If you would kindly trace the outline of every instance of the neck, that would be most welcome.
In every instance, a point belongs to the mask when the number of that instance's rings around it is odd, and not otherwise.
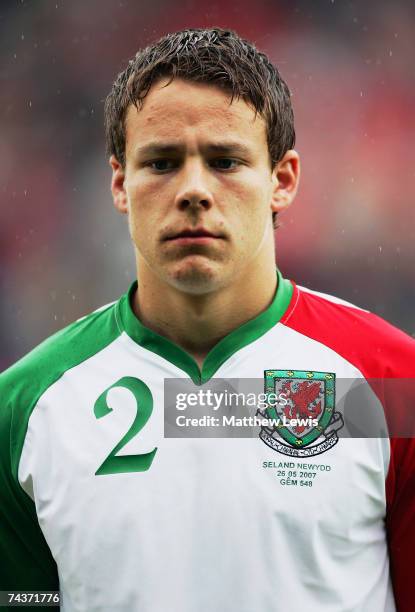
[[[176,343],[193,356],[200,367],[206,356],[213,346],[229,333],[265,310],[271,303],[275,294],[277,283],[274,257],[272,256],[265,266],[258,267],[254,264],[228,286],[218,291],[197,296],[181,292],[157,278],[144,262],[138,262],[138,273],[139,289],[135,295],[133,307],[135,314],[145,326]]]

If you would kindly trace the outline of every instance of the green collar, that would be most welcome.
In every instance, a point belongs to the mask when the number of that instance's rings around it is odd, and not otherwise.
[[[222,364],[228,360],[234,353],[251,343],[263,335],[277,323],[278,323],[286,311],[292,297],[293,289],[291,282],[283,278],[281,274],[277,269],[278,283],[277,290],[273,300],[269,307],[254,318],[241,325],[218,342],[210,351],[205,359],[201,371],[195,360],[183,349],[171,341],[146,327],[138,320],[134,313],[131,305],[132,299],[137,288],[137,280],[132,284],[129,290],[120,300],[117,305],[118,313],[125,331],[139,345],[169,361],[188,374],[195,384],[203,384],[212,377]]]

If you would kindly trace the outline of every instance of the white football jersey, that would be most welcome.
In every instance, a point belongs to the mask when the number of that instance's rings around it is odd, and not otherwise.
[[[414,376],[414,341],[379,318],[346,302],[300,288],[280,276],[272,306],[222,339],[209,353],[201,371],[189,353],[143,326],[135,316],[130,303],[137,284],[118,301],[86,317],[56,334],[0,376],[1,487],[0,492],[2,590],[60,590],[64,612],[265,612],[306,610],[310,612],[390,612],[409,608],[408,568],[415,561],[413,440],[401,439],[393,443],[386,437],[341,437],[344,420],[334,398],[339,381],[362,381],[367,387],[367,396],[387,422],[387,407],[366,379]],[[283,392],[286,404],[272,414],[282,419],[280,426],[253,425],[250,435],[209,436],[166,435],[166,409],[174,419],[164,397],[166,379],[189,379],[199,387],[211,379],[263,379],[266,391]],[[315,418],[306,424],[293,425],[289,417]]]

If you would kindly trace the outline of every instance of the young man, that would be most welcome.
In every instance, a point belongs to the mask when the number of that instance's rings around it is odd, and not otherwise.
[[[299,288],[275,270],[273,219],[292,202],[299,182],[299,158],[294,149],[293,119],[288,88],[266,56],[232,32],[216,29],[179,31],[140,51],[117,79],[108,98],[105,113],[115,208],[127,216],[136,258],[138,280],[118,302],[102,308],[55,335],[1,376],[1,512],[2,590],[61,590],[64,611],[174,612],[291,610],[372,612],[413,610],[410,576],[414,559],[415,447],[411,438],[338,438],[344,419],[334,399],[340,379],[362,381],[371,400],[389,423],[391,406],[370,379],[414,377],[415,348],[412,339],[373,315],[338,299]],[[214,378],[262,378],[268,393],[277,392],[284,400],[273,416],[316,417],[312,424],[259,425],[254,437],[201,439],[163,437],[164,379],[192,380],[198,386]]]

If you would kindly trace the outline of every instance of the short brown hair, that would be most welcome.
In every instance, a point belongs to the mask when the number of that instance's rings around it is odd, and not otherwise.
[[[228,91],[233,99],[241,98],[251,105],[255,111],[265,119],[269,152],[273,164],[279,161],[289,149],[293,148],[295,142],[294,119],[288,87],[275,67],[264,53],[259,52],[253,44],[239,37],[234,31],[217,28],[203,30],[199,29],[190,29],[168,34],[150,46],[138,51],[137,55],[129,62],[127,68],[119,74],[105,102],[105,127],[108,153],[115,156],[120,163],[125,166],[125,115],[130,104],[140,107],[154,82],[163,77],[180,78],[195,82],[210,83]]]
[[[118,75],[105,102],[105,124],[107,148],[109,155],[114,154],[121,165],[125,168],[125,119],[127,108],[132,104],[140,108],[153,83],[164,77],[174,78],[179,77],[190,81],[208,83],[218,86],[229,92],[232,100],[240,98],[247,102],[266,122],[268,148],[272,165],[280,161],[286,152],[294,146],[295,140],[294,120],[289,89],[276,68],[264,53],[258,51],[253,44],[239,37],[233,30],[213,29],[188,29],[166,35],[155,43],[139,51],[134,58],[130,60],[125,70]]]

